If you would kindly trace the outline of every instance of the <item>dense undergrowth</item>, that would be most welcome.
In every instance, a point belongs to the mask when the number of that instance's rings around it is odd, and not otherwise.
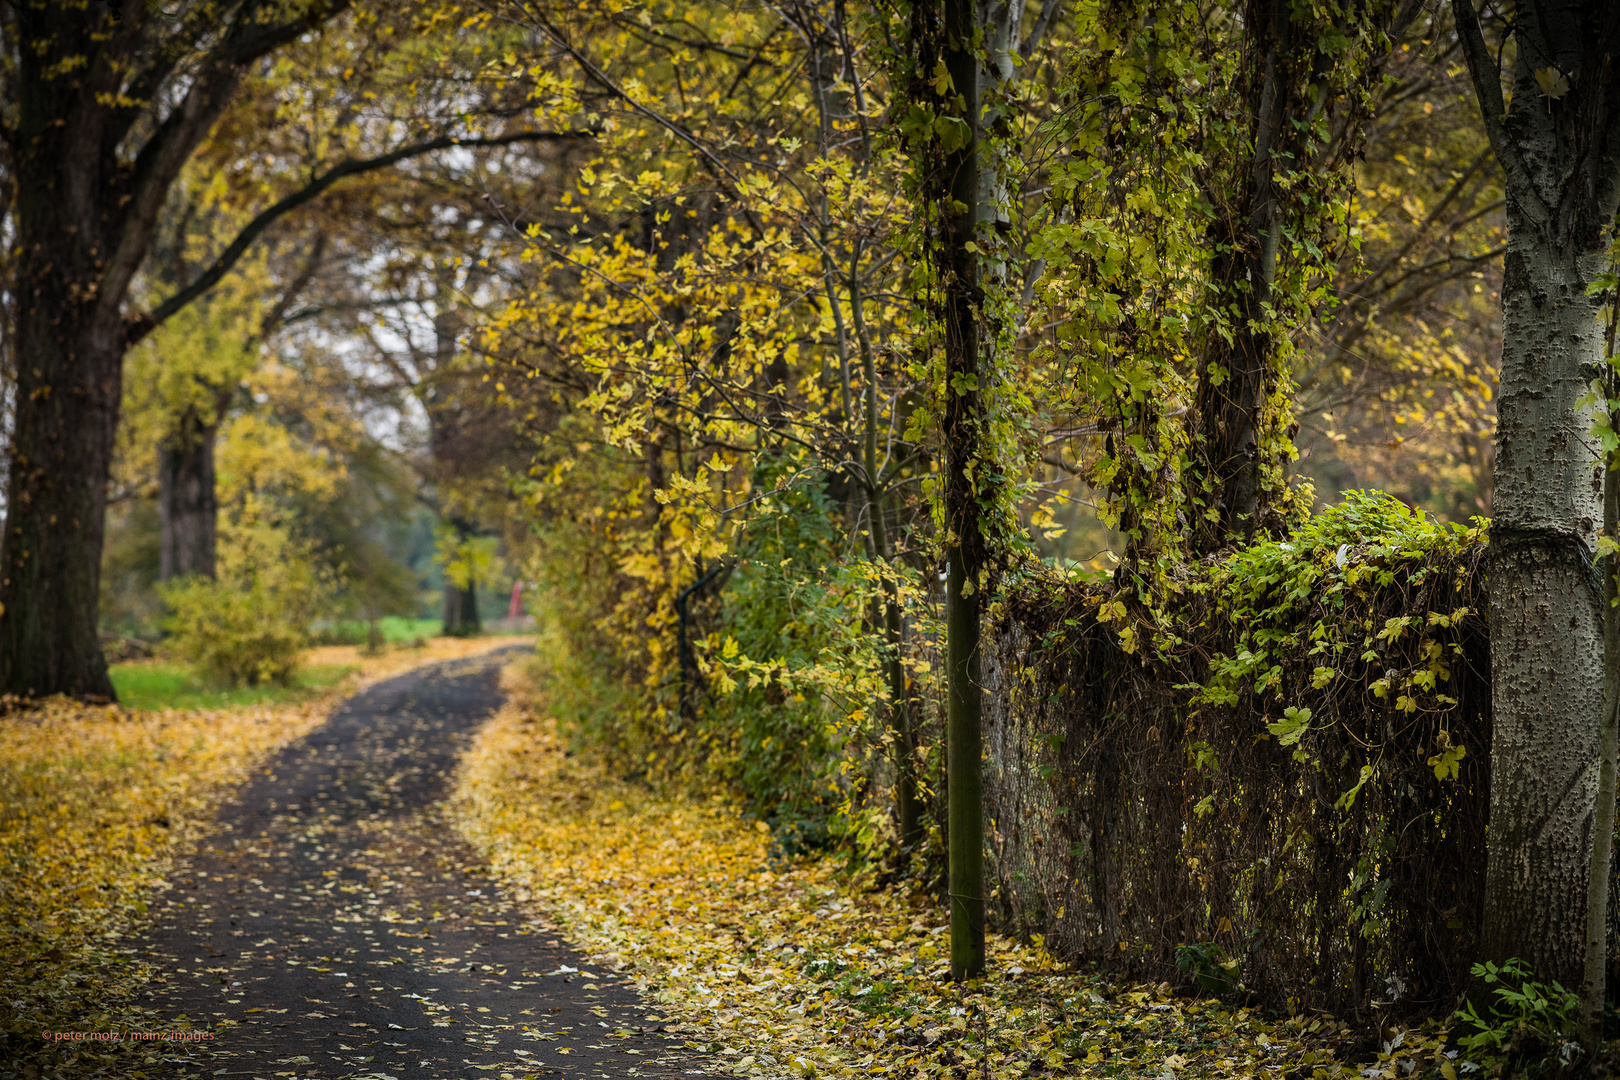
[[[886,758],[878,653],[868,619],[877,567],[847,550],[838,504],[821,485],[806,484],[782,490],[758,506],[736,552],[701,565],[681,588],[662,575],[682,572],[626,543],[627,552],[602,547],[574,522],[553,522],[542,532],[540,580],[549,586],[539,603],[551,709],[570,745],[601,756],[617,775],[724,789],[773,826],[780,849],[815,850],[860,838],[886,815]],[[757,482],[769,487],[780,469],[763,469]]]

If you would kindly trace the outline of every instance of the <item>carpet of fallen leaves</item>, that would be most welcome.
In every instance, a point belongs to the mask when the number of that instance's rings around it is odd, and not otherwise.
[[[304,656],[305,663],[311,666],[334,665],[351,665],[358,669],[356,674],[339,688],[344,695],[428,663],[460,659],[517,644],[534,644],[534,636],[515,635],[468,638],[439,637],[426,640],[420,647],[398,646],[374,655],[367,654],[358,646],[324,646],[307,650]]]
[[[947,980],[948,929],[935,900],[879,887],[832,859],[771,866],[764,823],[747,821],[723,802],[659,795],[638,784],[621,782],[568,750],[522,677],[508,670],[512,696],[464,760],[455,804],[459,827],[491,858],[493,869],[601,963],[632,974],[690,1040],[735,1074],[774,1077],[925,1077],[1122,1076],[1185,1080],[1197,1077],[1455,1077],[1444,1031],[1410,1032],[1369,1061],[1346,1062],[1342,1055],[1356,1031],[1328,1016],[1277,1018],[1215,1000],[1175,996],[1169,986],[1120,986],[1103,975],[1064,970],[1040,949],[992,936],[989,975],[964,987]]]
[[[119,1012],[150,972],[119,943],[144,916],[154,893],[165,888],[172,861],[204,832],[221,794],[271,752],[321,723],[336,700],[362,686],[419,665],[499,648],[521,638],[436,639],[424,646],[368,657],[346,647],[312,650],[311,663],[353,664],[358,671],[324,695],[296,704],[246,706],[228,709],[137,712],[55,698],[0,719],[0,1045],[12,1034],[37,1036],[44,1029],[108,1030],[132,1019]]]

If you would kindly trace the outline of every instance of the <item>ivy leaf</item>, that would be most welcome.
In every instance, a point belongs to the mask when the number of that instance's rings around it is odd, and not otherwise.
[[[1335,803],[1335,809],[1348,812],[1353,806],[1355,800],[1361,789],[1374,774],[1374,768],[1370,765],[1365,765],[1361,767],[1357,783],[1341,795]]]
[[[1437,780],[1457,779],[1460,772],[1460,762],[1466,755],[1466,748],[1458,744],[1445,747],[1437,754],[1427,758],[1427,764],[1433,768]]]
[[[1309,723],[1312,713],[1308,707],[1301,708],[1289,707],[1284,710],[1284,720],[1267,725],[1267,730],[1277,737],[1280,745],[1288,746],[1296,744],[1309,730]]]

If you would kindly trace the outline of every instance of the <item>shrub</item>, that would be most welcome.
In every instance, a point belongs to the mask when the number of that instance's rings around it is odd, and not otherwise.
[[[161,594],[172,612],[164,624],[172,651],[206,677],[235,686],[289,682],[298,667],[300,650],[308,644],[310,618],[330,591],[329,575],[317,566],[308,549],[275,523],[251,521],[221,528],[218,579],[188,578],[165,584]]]
[[[1481,1016],[1471,1001],[1465,1000],[1455,1018],[1474,1030],[1458,1039],[1458,1047],[1489,1073],[1522,1072],[1532,1077],[1571,1064],[1581,1053],[1575,1037],[1580,1000],[1578,996],[1557,982],[1546,984],[1535,981],[1529,966],[1517,958],[1505,960],[1500,966],[1488,962],[1472,966],[1472,975],[1490,987],[1496,1001],[1489,1004],[1490,1017]],[[1465,1061],[1463,1072],[1472,1071]]]

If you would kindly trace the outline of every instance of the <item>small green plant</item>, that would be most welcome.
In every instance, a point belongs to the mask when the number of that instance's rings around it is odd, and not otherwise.
[[[1490,1017],[1481,1017],[1473,1001],[1465,1001],[1455,1018],[1474,1030],[1458,1039],[1458,1047],[1487,1071],[1502,1071],[1501,1065],[1538,1075],[1554,1065],[1568,1066],[1581,1052],[1575,1037],[1580,997],[1555,981],[1549,985],[1533,981],[1531,968],[1516,957],[1499,965],[1489,962],[1473,965],[1472,974],[1490,987],[1496,1002],[1489,1007]]]
[[[1241,985],[1241,960],[1229,958],[1222,946],[1212,942],[1179,945],[1176,950],[1176,965],[1182,973],[1191,977],[1200,988],[1209,993],[1224,996],[1237,991]]]

